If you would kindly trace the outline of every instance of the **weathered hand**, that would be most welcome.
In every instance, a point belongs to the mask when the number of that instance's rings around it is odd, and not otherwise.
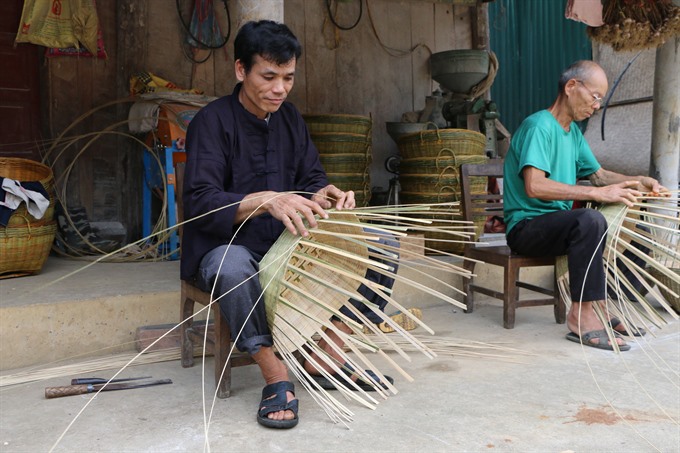
[[[642,192],[648,192],[653,195],[670,196],[670,191],[665,187],[661,185],[656,179],[649,177],[643,177],[640,181],[638,189]]]
[[[325,209],[333,208],[333,199],[335,202],[335,208],[339,210],[355,208],[356,204],[353,191],[348,191],[346,192],[339,189],[333,185],[329,185],[319,190],[311,199],[316,202]]]
[[[319,203],[305,198],[299,195],[293,194],[280,193],[269,199],[265,204],[267,211],[275,218],[281,221],[289,232],[295,235],[299,234],[305,238],[309,233],[304,223],[303,218],[307,220],[310,228],[317,228],[315,213],[324,218],[328,218],[327,214]]]
[[[624,203],[629,207],[633,207],[633,204],[642,193],[636,189],[640,185],[640,181],[625,181],[617,184],[613,184],[597,188],[595,193],[594,200],[595,201],[607,203]]]

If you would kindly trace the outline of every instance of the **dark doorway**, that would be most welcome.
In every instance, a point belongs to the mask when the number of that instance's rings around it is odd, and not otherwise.
[[[0,70],[0,156],[9,157],[21,157],[40,161],[40,101],[39,78],[39,46],[31,44],[18,44],[15,48],[14,41],[20,21],[23,4],[23,0],[3,0],[0,4],[0,60],[3,66]]]

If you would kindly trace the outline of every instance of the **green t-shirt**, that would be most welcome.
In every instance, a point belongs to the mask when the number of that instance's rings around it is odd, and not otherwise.
[[[504,196],[504,215],[508,233],[520,220],[535,218],[541,215],[562,210],[571,210],[573,201],[548,201],[530,197],[526,194],[522,171],[528,165],[544,171],[549,179],[573,186],[577,180],[592,174],[599,170],[600,166],[577,125],[573,123],[567,133],[548,110],[542,110],[531,115],[524,120],[512,138],[510,147],[505,159],[503,184]]]

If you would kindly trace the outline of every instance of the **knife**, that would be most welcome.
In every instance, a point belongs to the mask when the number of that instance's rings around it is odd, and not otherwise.
[[[172,384],[172,380],[168,379],[161,379],[163,380],[158,380],[139,383],[117,383],[105,385],[106,384],[83,384],[66,386],[50,387],[45,388],[45,397],[49,399],[54,398],[92,393],[99,391],[108,391],[132,389],[167,384]]]

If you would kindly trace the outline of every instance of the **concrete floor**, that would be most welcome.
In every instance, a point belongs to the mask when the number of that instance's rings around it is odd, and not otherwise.
[[[350,402],[346,403],[354,412],[354,420],[348,427],[334,424],[299,384],[300,424],[291,431],[276,431],[260,427],[254,419],[263,383],[256,367],[250,366],[233,369],[232,397],[216,401],[207,436],[204,427],[200,360],[195,368],[183,369],[177,361],[136,366],[124,371],[121,376],[149,376],[173,379],[173,385],[99,394],[94,400],[89,396],[75,396],[49,400],[44,398],[44,387],[68,384],[73,375],[0,389],[0,452],[58,451],[63,452],[211,451],[216,452],[318,452],[505,451],[532,452],[680,452],[680,323],[674,321],[660,330],[654,330],[621,355],[580,346],[565,340],[566,326],[555,324],[551,306],[519,309],[514,330],[503,330],[501,302],[479,297],[475,312],[468,315],[448,305],[433,303],[423,308],[424,320],[442,337],[507,345],[524,353],[501,353],[502,358],[485,357],[441,356],[432,360],[413,352],[410,364],[390,354],[416,380],[411,383],[389,371],[387,366],[380,368],[395,377],[399,393],[380,403],[375,412]],[[207,358],[205,391],[213,392],[212,358]],[[118,370],[87,373],[108,378]],[[111,279],[110,267],[107,272],[99,278]],[[29,284],[15,279],[11,286]],[[4,375],[22,370],[3,370]]]

